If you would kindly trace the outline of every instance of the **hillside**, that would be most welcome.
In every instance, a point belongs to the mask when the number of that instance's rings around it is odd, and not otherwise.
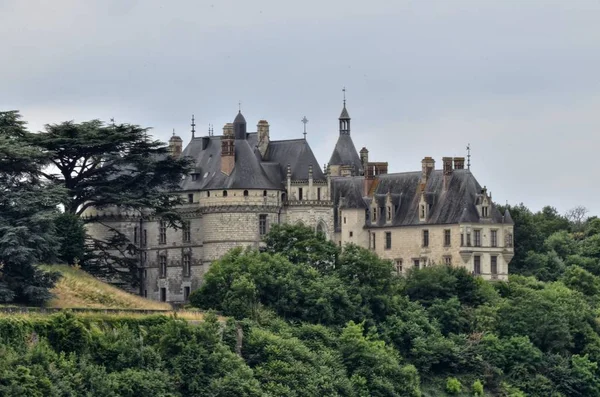
[[[171,310],[170,304],[150,300],[139,296],[128,293],[120,289],[105,283],[97,279],[80,269],[64,265],[47,265],[42,267],[44,270],[61,272],[62,276],[55,286],[51,291],[55,296],[46,306],[56,308],[91,308],[124,309],[167,310]]]

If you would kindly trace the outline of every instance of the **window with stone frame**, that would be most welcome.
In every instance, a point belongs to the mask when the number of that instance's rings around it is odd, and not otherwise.
[[[461,242],[460,243],[461,247],[464,246],[464,234],[462,233],[460,234],[460,238]]]
[[[372,249],[375,250],[376,250],[376,234],[374,231],[372,234]]]
[[[143,230],[142,241],[142,246],[145,247],[147,246],[148,238],[147,233],[147,229],[145,229]]]
[[[182,265],[183,277],[190,277],[191,273],[191,255],[188,251],[188,253],[184,253],[182,257]]]
[[[188,193],[188,203],[193,203],[194,196],[191,192],[189,195]]]
[[[185,286],[184,289],[184,300],[187,301],[189,300],[190,293],[191,289],[190,286]]]
[[[164,288],[160,288],[160,301],[165,302],[166,302],[167,296],[166,288],[162,287]]]
[[[446,266],[451,266],[452,264],[452,256],[448,255],[447,255],[443,257],[443,261]]]
[[[506,238],[506,247],[513,247],[513,237],[512,233],[507,233]]]
[[[260,214],[259,217],[259,233],[262,237],[263,236],[267,234],[267,215],[265,214]]]
[[[413,265],[414,269],[420,269],[420,259],[416,258],[417,259],[413,259]]]
[[[487,218],[488,216],[488,206],[482,206],[482,217]]]
[[[189,221],[184,221],[183,224],[182,230],[183,238],[183,242],[185,243],[189,243],[191,240],[191,222]]]
[[[469,246],[470,248],[471,244],[471,233],[468,232],[467,235],[467,246]]]
[[[474,268],[473,273],[476,275],[480,275],[481,273],[481,258],[479,255],[475,255],[474,258]]]
[[[391,249],[392,245],[392,233],[390,232],[386,232],[385,235],[385,249],[387,250]]]
[[[396,259],[395,262],[395,267],[397,275],[402,275],[403,273],[403,260],[401,259]]]
[[[167,257],[164,255],[160,255],[159,258],[159,277],[162,278],[166,278],[167,274]]]
[[[474,229],[474,246],[477,247],[481,247],[482,242],[481,241],[481,230],[476,229],[475,231]]]
[[[451,230],[449,229],[445,229],[444,232],[444,246],[447,247],[451,246]]]
[[[491,230],[490,233],[490,243],[491,247],[496,247],[498,246],[497,235],[497,230]]]
[[[493,254],[490,258],[490,264],[491,274],[495,276],[496,275],[498,274],[498,257],[494,255]]]
[[[377,220],[377,208],[375,207],[373,207],[371,213],[372,211],[372,222],[376,222]]]
[[[387,220],[388,222],[391,221],[392,217],[392,210],[391,206],[387,206]]]
[[[160,222],[159,220],[159,244],[166,244],[166,235],[167,225],[166,221],[161,220]]]
[[[422,235],[422,247],[429,247],[429,230],[423,230]]]

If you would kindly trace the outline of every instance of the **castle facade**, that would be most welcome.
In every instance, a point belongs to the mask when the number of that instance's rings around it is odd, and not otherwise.
[[[339,118],[339,137],[328,165],[322,171],[306,139],[272,140],[268,122],[260,119],[254,132],[248,132],[246,120],[240,111],[233,122],[224,126],[222,135],[195,136],[193,129],[191,140],[184,149],[181,137],[172,136],[169,143],[172,156],[190,156],[194,161],[194,169],[182,182],[180,193],[186,202],[179,209],[185,221],[185,228],[174,230],[161,220],[138,216],[116,209],[87,211],[85,215],[99,220],[88,225],[89,234],[100,236],[112,226],[129,237],[139,249],[141,287],[139,293],[149,298],[171,302],[185,302],[192,291],[199,287],[210,264],[232,248],[240,246],[261,247],[262,238],[274,223],[300,223],[313,228],[341,246],[352,243],[375,251],[379,256],[393,261],[400,275],[409,269],[438,264],[464,267],[485,279],[506,280],[513,253],[513,223],[509,213],[499,213],[486,188],[482,188],[460,157],[442,159],[443,169],[436,169],[434,160],[428,156],[423,159],[420,172],[388,173],[387,162],[370,162],[366,147],[358,153],[350,136],[351,119],[345,105]]]

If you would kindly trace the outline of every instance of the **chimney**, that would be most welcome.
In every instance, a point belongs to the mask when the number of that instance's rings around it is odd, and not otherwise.
[[[465,162],[465,158],[463,157],[454,157],[454,169],[459,170],[460,170],[464,169]]]
[[[435,168],[435,160],[431,157],[424,157],[421,163],[422,163],[422,173],[420,185],[421,191],[424,191],[428,180],[432,172]]]
[[[365,168],[365,172],[363,184],[363,197],[364,197],[368,196],[372,186],[375,179],[376,169],[375,165],[370,165]]]
[[[367,147],[363,147],[360,151],[360,158],[363,168],[363,169],[366,174],[366,170],[368,162],[368,155],[369,151],[365,148]]]
[[[234,142],[233,125],[229,124],[226,124],[223,130],[224,132],[223,136],[221,140],[221,172],[229,176],[232,172],[235,164],[235,151]],[[229,125],[232,128],[228,128]]]
[[[180,156],[182,152],[182,139],[173,132],[173,136],[169,139],[169,152],[172,157],[176,158],[180,157]]]
[[[257,125],[258,147],[262,157],[264,157],[268,148],[270,138],[269,131],[269,123],[265,120],[260,120]]]
[[[444,157],[442,158],[443,166],[443,190],[446,191],[448,187],[452,175],[453,169],[453,159],[450,157]]]

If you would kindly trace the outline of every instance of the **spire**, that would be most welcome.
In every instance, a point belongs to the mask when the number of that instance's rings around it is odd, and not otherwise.
[[[503,222],[506,224],[514,224],[514,222],[512,218],[507,205],[503,218]]]
[[[192,129],[191,130],[192,134],[192,138],[195,138],[195,125],[196,127],[195,121],[194,114],[192,114],[191,125]]]
[[[339,129],[340,135],[350,135],[350,121],[351,119],[348,112],[346,108],[346,91],[345,86],[342,91],[343,91],[343,108],[339,118]]]

